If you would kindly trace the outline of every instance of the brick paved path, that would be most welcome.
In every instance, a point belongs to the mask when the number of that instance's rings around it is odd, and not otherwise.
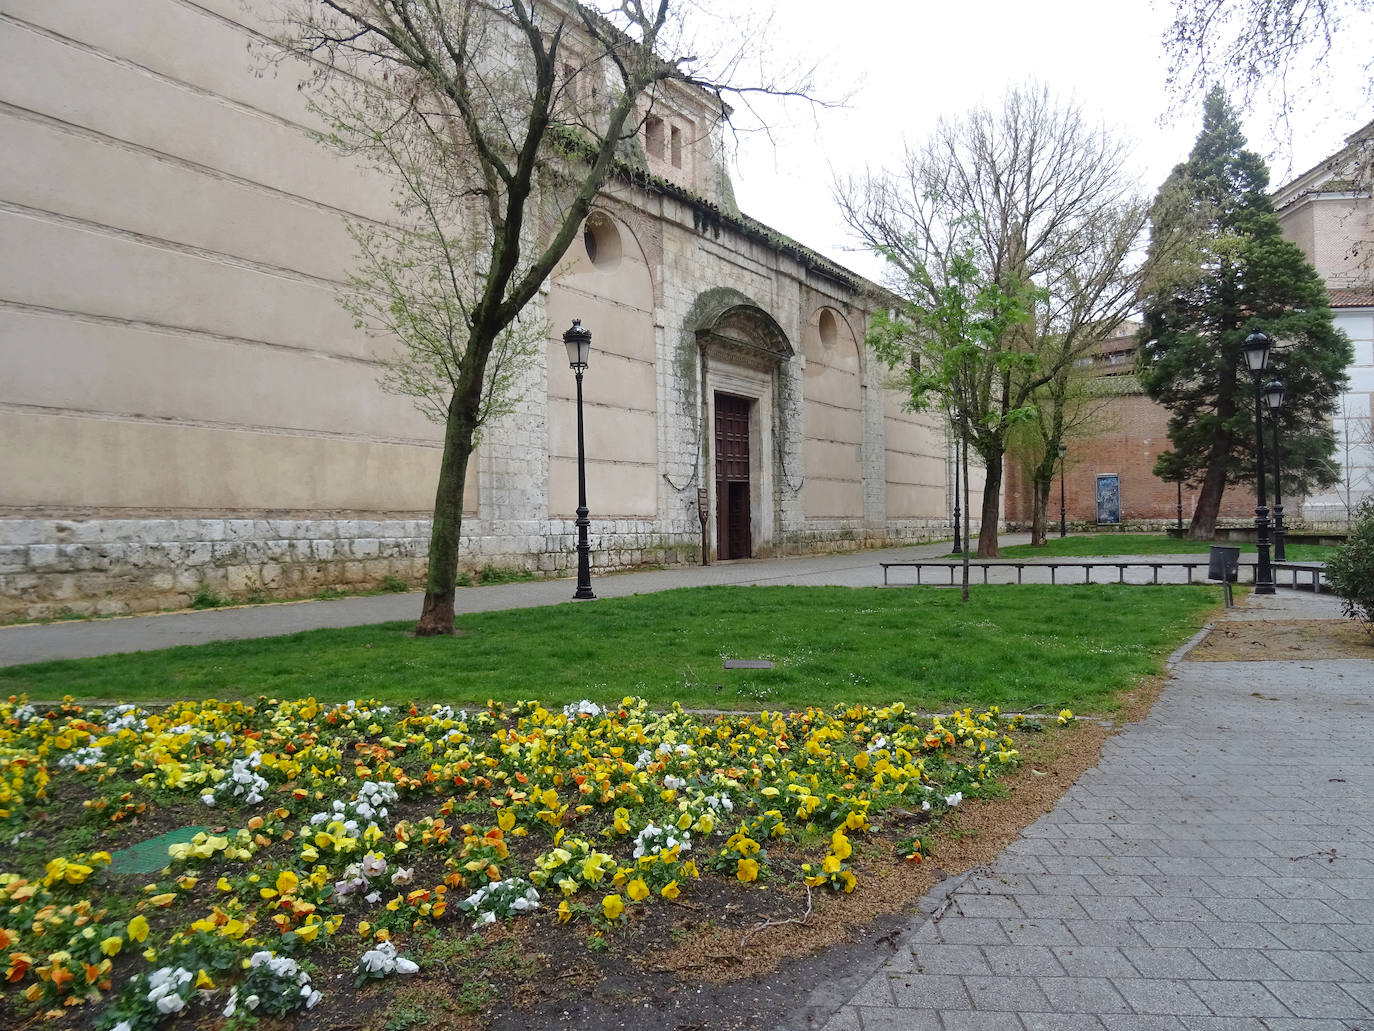
[[[921,918],[894,956],[826,1024],[827,1031],[961,1031],[965,1029],[1102,1031],[1374,1031],[1374,662],[1357,659],[1294,662],[1182,662],[1150,716],[1109,740],[1101,760],[988,869],[926,899],[926,913],[953,895],[939,920]],[[1331,604],[1285,592],[1265,606],[1237,610],[1233,618],[1304,618],[1334,614]]]

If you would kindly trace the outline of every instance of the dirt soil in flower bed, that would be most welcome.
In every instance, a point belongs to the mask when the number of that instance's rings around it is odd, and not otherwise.
[[[850,896],[814,891],[809,902],[804,886],[767,884],[748,894],[704,880],[674,905],[639,908],[627,930],[609,936],[607,951],[593,951],[576,935],[548,935],[535,922],[517,921],[490,928],[483,935],[510,939],[513,967],[483,972],[493,1001],[476,1012],[462,1013],[472,987],[427,970],[401,986],[393,979],[346,1006],[344,992],[300,1021],[297,1028],[339,1031],[384,1031],[408,1025],[397,1021],[396,990],[425,1001],[424,1025],[435,1028],[541,1031],[633,1029],[637,1031],[741,1031],[758,1028],[819,1026],[898,949],[899,936],[921,910],[928,913],[960,875],[991,862],[1025,827],[1049,810],[1082,773],[1096,764],[1106,739],[1124,724],[1142,718],[1159,695],[1164,682],[1156,678],[1123,695],[1114,726],[1084,720],[1069,731],[1019,736],[1022,765],[1001,782],[1009,789],[1003,798],[968,801],[944,818],[929,859],[919,866],[893,855],[892,839],[922,829],[890,818],[882,832],[854,838],[858,887]],[[770,864],[785,870],[789,859],[785,848],[769,847]]]
[[[1271,620],[1267,621],[1220,621],[1215,623],[1204,640],[1189,652],[1188,659],[1196,661],[1256,661],[1317,659],[1374,658],[1374,635],[1363,629],[1361,625],[1349,620]]]

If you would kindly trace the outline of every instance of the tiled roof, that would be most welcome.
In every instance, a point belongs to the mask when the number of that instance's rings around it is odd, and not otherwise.
[[[1330,296],[1330,304],[1332,308],[1374,307],[1374,287],[1332,289],[1328,291]]]

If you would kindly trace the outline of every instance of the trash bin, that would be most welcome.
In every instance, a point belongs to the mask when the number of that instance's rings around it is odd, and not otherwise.
[[[1238,578],[1238,572],[1240,547],[1212,545],[1209,552],[1209,567],[1208,578],[1212,580],[1218,580],[1226,582],[1235,582]]]

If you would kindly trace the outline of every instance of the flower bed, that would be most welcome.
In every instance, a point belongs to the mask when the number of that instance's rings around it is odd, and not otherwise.
[[[702,716],[680,710],[653,713],[642,700],[628,697],[609,709],[587,702],[553,712],[532,701],[470,712],[307,700],[179,703],[157,711],[125,706],[91,710],[70,702],[44,710],[14,699],[0,705],[0,839],[11,846],[0,863],[0,962],[7,963],[0,1022],[10,1027],[34,1016],[123,1031],[153,1028],[174,1017],[242,1013],[285,1017],[310,1010],[339,983],[319,971],[347,972],[356,984],[418,972],[406,943],[435,924],[471,928],[534,920],[551,936],[578,933],[603,943],[651,908],[733,884],[738,892],[760,883],[846,893],[858,884],[854,844],[887,834],[886,852],[919,864],[930,850],[927,837],[909,830],[980,794],[1019,757],[1010,733],[1022,722],[992,710],[918,721],[901,706]],[[209,828],[168,847],[167,868],[150,877],[118,873],[119,847],[191,823]],[[900,812],[906,834],[889,824]]]

